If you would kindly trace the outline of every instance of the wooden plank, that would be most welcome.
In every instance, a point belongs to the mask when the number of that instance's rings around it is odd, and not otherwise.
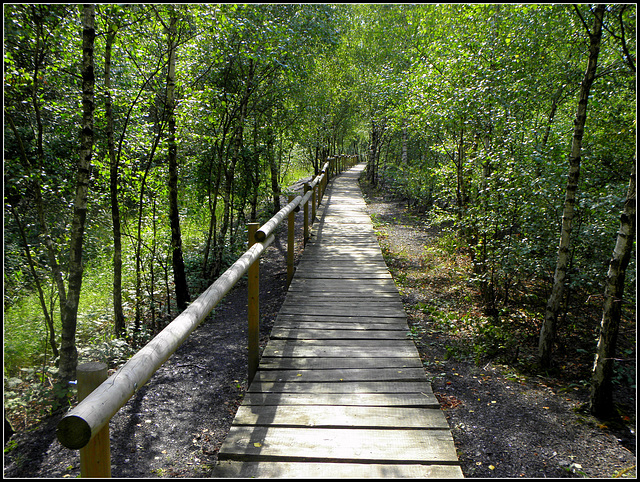
[[[401,310],[404,314],[404,305],[396,296],[396,299],[390,298],[374,298],[363,301],[359,299],[341,299],[339,293],[334,293],[334,300],[326,300],[314,298],[302,293],[297,293],[285,298],[284,305],[296,305],[300,306],[305,305],[308,307],[333,308],[360,310],[364,310],[373,304],[376,309],[383,308],[391,308]]]
[[[310,306],[303,304],[295,305],[286,303],[282,305],[280,312],[284,314],[317,315],[349,316],[363,318],[406,317],[404,310],[399,307],[383,307],[369,306],[365,308],[354,308],[347,305],[341,305],[327,304],[316,306]]]
[[[296,272],[297,276],[304,279],[348,279],[357,280],[361,278],[372,279],[384,279],[393,280],[389,272],[365,272],[361,273],[354,270],[349,272],[342,272],[338,270],[318,270],[314,272],[310,271],[304,271]]]
[[[393,428],[397,429],[408,428],[424,429],[426,426],[430,429],[450,429],[442,410],[429,408],[378,407],[344,406],[301,406],[289,405],[249,406],[243,405],[238,409],[233,425],[277,426],[325,428],[365,428],[374,429]]]
[[[440,464],[458,464],[450,430],[423,430],[405,429],[389,430],[367,429],[304,429],[284,427],[258,427],[233,425],[218,455],[220,460],[240,460],[267,461],[271,460],[286,461],[347,462],[363,463],[397,462],[413,464],[425,463]]]
[[[276,319],[274,326],[283,329],[296,330],[294,329],[307,330],[389,330],[406,332],[409,328],[405,320],[401,318],[388,318],[374,319],[358,317],[324,316],[320,316],[285,314],[280,314]]]
[[[289,294],[293,295],[294,293],[303,292],[307,293],[311,291],[316,292],[320,295],[327,293],[331,293],[335,296],[351,293],[361,294],[363,296],[376,296],[377,294],[390,293],[398,297],[398,289],[392,279],[362,280],[342,280],[312,279],[294,278],[289,289]],[[330,286],[333,282],[334,286]]]
[[[417,352],[415,345],[411,346],[378,347],[372,346],[365,347],[343,346],[311,346],[287,345],[275,344],[273,340],[265,348],[262,356],[311,357],[352,357],[356,358],[361,357],[369,358],[386,357],[400,357],[417,356]]]
[[[275,324],[279,324],[281,320],[285,324],[292,321],[304,323],[306,322],[329,323],[338,323],[348,329],[348,325],[353,324],[355,330],[357,325],[369,324],[372,328],[376,325],[385,324],[392,326],[383,329],[394,329],[397,327],[402,327],[402,329],[408,329],[406,315],[394,317],[384,317],[376,318],[374,317],[348,316],[317,314],[310,315],[306,314],[283,313],[278,315]]]
[[[315,369],[319,370],[326,369],[349,368],[370,368],[376,366],[391,368],[422,368],[422,363],[419,359],[414,357],[368,358],[328,358],[324,357],[304,358],[278,357],[266,357],[262,356],[260,364],[260,370],[277,369],[285,369],[289,370],[304,369]]]
[[[370,317],[394,315],[399,316],[405,315],[404,306],[399,300],[379,300],[375,302],[363,302],[355,300],[345,300],[335,301],[319,300],[302,296],[289,298],[285,300],[281,307],[283,313],[295,314],[296,312],[300,314],[318,313],[325,314],[335,314],[347,316]]]
[[[294,277],[290,286],[290,290],[295,287],[299,287],[306,290],[313,290],[319,287],[332,287],[332,285],[337,292],[347,288],[358,289],[362,289],[375,288],[385,290],[392,288],[397,294],[398,290],[393,279],[361,279],[338,281],[319,280],[307,279],[299,277]]]
[[[227,460],[220,463],[213,472],[212,477],[227,478],[319,478],[326,479],[347,478],[463,478],[461,467],[444,465],[374,464],[339,463],[280,462],[240,462]]]
[[[338,330],[320,329],[294,329],[274,326],[270,335],[271,339],[288,339],[292,340],[301,339],[314,339],[318,340],[325,339],[380,339],[384,340],[397,339],[407,340],[407,330],[403,331],[397,330],[352,330],[342,329]]]
[[[414,393],[304,393],[262,392],[247,392],[244,397],[243,404],[250,405],[283,405],[328,406],[338,405],[345,406],[400,407],[415,407],[440,408],[440,404],[429,386],[425,392]]]
[[[423,381],[425,377],[425,373],[423,367],[415,368],[404,368],[400,367],[392,368],[381,368],[379,364],[373,363],[370,367],[362,368],[350,368],[328,369],[266,370],[258,370],[255,376],[254,380],[262,382],[298,382],[302,383],[311,382],[341,382],[364,381]]]
[[[362,393],[380,394],[387,393],[397,394],[400,393],[429,393],[430,389],[430,385],[426,378],[421,381],[401,381],[397,382],[385,381],[374,381],[338,382],[268,382],[254,381],[248,388],[248,392],[295,393],[312,393],[316,394],[329,393],[353,394]]]
[[[290,291],[287,296],[287,299],[292,300],[299,299],[300,296],[315,301],[321,301],[326,302],[332,299],[334,300],[339,297],[343,301],[382,302],[389,300],[397,300],[399,294],[392,292],[362,293],[355,291],[338,292],[334,291],[314,291],[310,292],[302,291]]]
[[[407,324],[400,321],[396,323],[371,322],[358,317],[356,321],[349,322],[319,321],[306,321],[294,315],[279,315],[272,330],[272,337],[275,330],[293,330],[297,329],[302,330],[349,330],[372,331],[380,330],[383,331],[399,331],[403,333],[408,333],[408,328]],[[391,319],[385,318],[386,322]]]
[[[315,272],[335,274],[342,274],[347,278],[370,278],[372,274],[381,274],[385,275],[389,273],[382,260],[375,264],[362,261],[357,262],[352,260],[337,260],[332,264],[323,261],[309,260],[298,263],[297,270],[311,270]]]
[[[267,343],[277,349],[286,350],[292,347],[342,347],[356,351],[361,351],[363,352],[387,348],[395,350],[405,348],[410,348],[415,349],[415,345],[412,340],[407,339],[393,340],[360,339],[356,340],[347,340],[339,338],[334,338],[325,340],[304,339],[296,340],[282,340],[274,339]]]
[[[348,255],[331,255],[319,254],[307,257],[299,262],[297,267],[299,270],[306,269],[321,269],[334,271],[341,269],[344,271],[356,270],[360,268],[366,272],[375,271],[388,272],[384,259],[375,257],[365,257],[359,258]]]

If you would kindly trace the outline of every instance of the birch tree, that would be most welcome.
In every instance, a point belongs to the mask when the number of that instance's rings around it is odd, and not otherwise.
[[[587,67],[581,85],[569,161],[569,168],[562,219],[562,225],[552,291],[547,303],[544,321],[539,338],[538,355],[541,367],[546,368],[550,366],[552,357],[552,348],[556,337],[557,319],[564,293],[565,281],[570,255],[570,241],[576,202],[576,194],[580,173],[582,143],[586,121],[589,94],[596,75],[602,34],[605,5],[598,5],[594,12],[594,27],[590,30],[576,6],[576,12],[587,31],[590,41]]]
[[[83,38],[82,53],[82,108],[83,112],[80,142],[80,152],[77,164],[76,181],[76,190],[70,236],[69,263],[68,267],[69,275],[67,298],[62,310],[62,322],[59,371],[59,377],[62,382],[70,381],[75,378],[78,354],[75,341],[78,307],[82,283],[83,271],[83,249],[84,231],[86,219],[90,174],[90,165],[93,152],[94,133],[93,126],[95,76],[94,71],[95,9],[95,5],[83,5],[82,10],[82,34]]]
[[[607,416],[612,412],[613,406],[611,382],[612,384],[613,365],[621,316],[626,269],[630,260],[636,232],[636,191],[635,160],[634,158],[626,201],[620,219],[620,225],[614,250],[609,265],[604,296],[604,304],[599,337],[592,374],[592,382],[590,399],[591,411],[595,416]]]

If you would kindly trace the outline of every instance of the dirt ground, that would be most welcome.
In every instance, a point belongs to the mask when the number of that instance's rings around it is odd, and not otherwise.
[[[435,293],[434,289],[445,285],[434,280],[417,288],[401,290],[415,340],[434,390],[441,402],[451,428],[464,474],[468,477],[610,477],[616,475],[635,477],[635,411],[630,427],[610,428],[604,423],[575,410],[586,398],[586,388],[564,390],[554,380],[516,375],[509,366],[458,360],[449,356],[446,347],[454,338],[429,324],[429,319],[415,309],[416,303],[436,297],[452,296],[456,293]],[[247,329],[246,286],[242,281],[216,309],[215,315],[203,323],[182,346],[113,418],[110,424],[112,468],[112,477],[208,477],[216,463],[218,451],[227,433],[247,386]],[[19,433],[13,436],[15,447],[4,456],[4,478],[75,477],[79,475],[79,453],[61,446],[54,435],[59,414],[44,421],[32,431]],[[402,260],[390,263],[393,273],[404,263],[424,263],[422,256],[427,240],[438,235],[438,231],[408,216],[402,204],[380,198],[369,198],[370,211],[386,230],[380,241],[388,253],[403,252]],[[266,251],[261,263],[261,346],[265,345],[279,308],[285,297],[286,275],[286,233],[281,231],[278,240]],[[300,255],[301,232],[298,228],[296,243],[298,259]],[[302,226],[300,213],[295,226]]]
[[[601,421],[587,414],[581,408],[588,399],[588,387],[580,380],[525,375],[512,365],[485,358],[479,361],[455,354],[463,353],[472,340],[445,327],[418,307],[427,305],[444,307],[469,303],[468,287],[459,274],[467,269],[464,258],[440,259],[428,250],[442,232],[420,216],[406,209],[406,203],[385,199],[378,193],[367,192],[367,201],[387,263],[400,289],[412,334],[429,378],[448,420],[465,477],[518,477],[537,478],[560,477],[636,477],[636,388],[615,386],[614,399],[625,407],[627,420]],[[527,358],[527,347],[521,346],[518,351],[520,360]]]

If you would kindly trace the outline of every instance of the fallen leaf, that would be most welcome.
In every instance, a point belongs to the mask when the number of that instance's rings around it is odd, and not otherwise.
[[[492,470],[496,469],[495,468],[495,466],[491,465],[489,465],[489,469]]]
[[[255,442],[253,445],[258,448],[262,446],[263,445],[259,442]]]

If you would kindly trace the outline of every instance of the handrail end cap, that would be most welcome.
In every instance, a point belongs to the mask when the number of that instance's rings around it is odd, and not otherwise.
[[[91,428],[87,422],[81,417],[73,415],[65,415],[60,421],[57,426],[56,435],[60,443],[64,446],[70,449],[80,449],[86,446],[91,439]]]

